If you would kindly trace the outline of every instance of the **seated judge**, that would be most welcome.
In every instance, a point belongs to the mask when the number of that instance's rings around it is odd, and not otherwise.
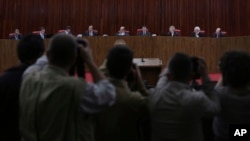
[[[221,28],[216,28],[216,30],[212,35],[212,37],[217,38],[226,36],[221,32]]]
[[[98,36],[98,32],[97,31],[93,29],[93,25],[91,25],[87,28],[89,29],[83,33],[83,36]]]
[[[169,28],[169,33],[168,31],[167,36],[172,36],[170,37],[179,36],[179,33],[177,32],[175,32],[175,26],[171,25]]]
[[[72,35],[71,30],[71,26],[67,26],[65,30],[62,32],[61,33],[65,34]]]
[[[146,26],[144,26],[140,29],[142,30],[138,32],[137,35],[140,36],[151,36],[151,34],[148,30]]]
[[[116,34],[116,36],[129,36],[129,35],[128,31],[127,33],[124,26],[121,26],[120,29]]]
[[[195,26],[194,29],[194,30],[191,35],[193,37],[199,38],[200,37],[204,37],[204,34],[199,31],[201,31],[199,26]]]
[[[14,33],[9,36],[10,39],[15,40],[20,40],[22,38],[22,34],[20,33],[19,29],[15,29]]]

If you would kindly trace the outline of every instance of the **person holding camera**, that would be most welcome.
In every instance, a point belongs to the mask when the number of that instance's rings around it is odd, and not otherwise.
[[[215,136],[214,141],[227,141],[231,139],[230,137],[233,135],[231,131],[235,134],[235,130],[241,126],[244,130],[250,123],[250,114],[249,110],[250,106],[250,86],[249,88],[250,80],[250,56],[248,52],[242,51],[238,51],[234,50],[232,51],[228,51],[223,54],[220,59],[219,68],[221,72],[222,76],[216,85],[215,89],[218,94],[220,100],[221,106],[221,112],[214,117],[213,125],[213,129]],[[238,139],[241,139],[240,135]],[[243,136],[243,140],[245,139]]]
[[[19,101],[20,103],[20,130],[23,141],[30,140],[37,140],[41,141],[58,140],[70,141],[75,140],[82,141],[91,140],[93,136],[91,119],[89,115],[95,113],[99,112],[114,104],[116,95],[115,94],[115,88],[98,69],[93,60],[90,48],[79,42],[79,45],[75,38],[69,35],[63,34],[58,34],[53,37],[49,45],[47,53],[48,64],[38,70],[36,65],[34,69],[30,69],[23,77]],[[79,78],[70,77],[68,73],[71,67],[75,62],[77,54],[77,48],[79,49],[79,53],[92,74],[94,80],[94,84],[90,84]]]
[[[212,115],[218,112],[220,108],[218,98],[214,92],[212,83],[209,78],[206,69],[205,64],[200,60],[198,69],[203,83],[203,91],[196,91],[190,87],[190,82],[193,78],[193,67],[191,58],[185,54],[181,53],[177,53],[170,59],[167,70],[165,69],[158,82],[156,88],[150,96],[149,101],[151,115],[152,135],[152,141],[162,141],[169,140],[184,141],[203,141],[204,139],[202,131],[201,117],[208,115]]]
[[[146,96],[148,95],[147,91],[143,83],[140,72],[138,67],[132,63],[133,58],[133,54],[131,50],[127,46],[123,45],[117,45],[111,49],[107,56],[107,64],[106,64],[109,76],[109,79],[116,89],[116,101],[114,105],[110,108],[103,112],[98,114],[96,117],[95,137],[96,141],[101,141],[105,140],[112,141],[137,141],[141,140],[146,137],[140,134],[141,132],[145,133],[149,126],[149,122],[146,121],[149,117],[146,100]],[[132,92],[128,86],[128,82],[126,80],[127,75],[130,73],[134,74],[134,78],[138,87],[138,91]]]

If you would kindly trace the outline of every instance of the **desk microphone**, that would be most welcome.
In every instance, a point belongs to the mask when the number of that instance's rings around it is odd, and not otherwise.
[[[145,62],[143,56],[141,59],[141,62]]]

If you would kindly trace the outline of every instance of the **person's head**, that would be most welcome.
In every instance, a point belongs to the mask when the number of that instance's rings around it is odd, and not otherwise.
[[[216,28],[216,31],[214,32],[219,33],[221,32],[221,28]]]
[[[169,28],[169,32],[174,32],[175,30],[175,26],[171,25]]]
[[[66,30],[69,34],[71,31],[71,26],[67,26],[66,29]]]
[[[133,56],[133,54],[131,50],[125,45],[116,45],[115,47],[111,48],[108,54],[107,59],[107,67],[109,74],[112,78],[121,79],[125,79],[125,78],[130,71],[132,66]]]
[[[44,27],[40,27],[40,33],[45,34],[45,28]]]
[[[19,60],[24,64],[32,64],[43,54],[45,50],[45,46],[43,40],[39,37],[41,36],[37,35],[31,34],[26,36],[21,39],[17,46],[17,52]]]
[[[126,42],[122,39],[117,39],[114,44],[114,46],[119,45],[126,45]]]
[[[125,32],[125,27],[123,26],[121,26],[119,31],[121,32]]]
[[[199,26],[195,26],[194,28],[194,32],[197,33],[201,32],[200,31],[200,27]]]
[[[90,25],[88,28],[89,31],[92,31],[93,29],[93,25]]]
[[[49,44],[47,55],[49,63],[49,64],[63,68],[65,68],[67,69],[71,67],[75,62],[75,61],[77,54],[77,43],[75,38],[69,35],[65,34],[58,34],[53,37],[52,38]]]
[[[222,74],[223,80],[224,85],[226,85],[230,87],[243,87],[250,83],[250,78],[250,57],[248,53],[241,51],[229,51],[225,53],[224,53],[220,59],[220,62],[219,67]]]
[[[192,79],[193,73],[193,69],[192,62],[191,58],[187,55],[182,53],[176,53],[170,60],[168,64],[169,73],[167,75],[169,80],[171,81],[171,80],[180,82],[187,83]]]
[[[15,29],[14,33],[16,34],[20,34],[20,33],[19,29]]]
[[[146,32],[147,31],[147,27],[145,26],[143,26],[142,29],[143,32]]]

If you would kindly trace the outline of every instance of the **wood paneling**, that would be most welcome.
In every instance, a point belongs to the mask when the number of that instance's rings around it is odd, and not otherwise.
[[[227,50],[242,50],[250,52],[250,37],[237,37],[217,38],[219,39],[211,38],[203,38],[181,37],[176,38],[160,36],[154,37],[142,37],[134,36],[132,37],[122,37],[127,43],[134,53],[134,58],[142,58],[140,57],[149,58],[160,58],[163,63],[163,67],[165,67],[169,59],[173,54],[177,52],[181,52],[194,56],[203,57],[208,65],[208,70],[210,73],[219,71],[217,66],[219,61],[220,56]],[[98,65],[101,65],[107,54],[109,49],[112,47],[116,39],[120,39],[121,37],[109,36],[110,37],[92,37],[88,38],[90,45],[92,49],[94,59]],[[0,40],[0,72],[2,72],[9,67],[19,63],[16,55],[16,49],[17,41],[7,40]],[[48,39],[44,42],[48,45]]]
[[[132,35],[135,35],[136,29],[144,25],[146,25],[152,33],[160,34],[166,32],[167,32],[169,25],[174,25],[182,30],[182,36],[189,36],[192,31],[194,26],[198,25],[206,31],[206,35],[209,36],[214,32],[215,28],[219,26],[224,30],[228,32],[228,36],[241,36],[249,35],[250,29],[250,7],[249,9],[250,1],[248,0],[41,0],[24,0],[20,1],[16,0],[0,0],[0,20],[0,38],[7,38],[9,33],[14,31],[15,28],[19,28],[22,33],[26,34],[38,29],[43,25],[48,33],[56,33],[60,29],[64,29],[67,25],[71,25],[75,34],[80,33],[87,29],[88,25],[93,24],[95,28],[102,34],[105,33],[113,36],[122,24],[129,30],[130,30]]]

